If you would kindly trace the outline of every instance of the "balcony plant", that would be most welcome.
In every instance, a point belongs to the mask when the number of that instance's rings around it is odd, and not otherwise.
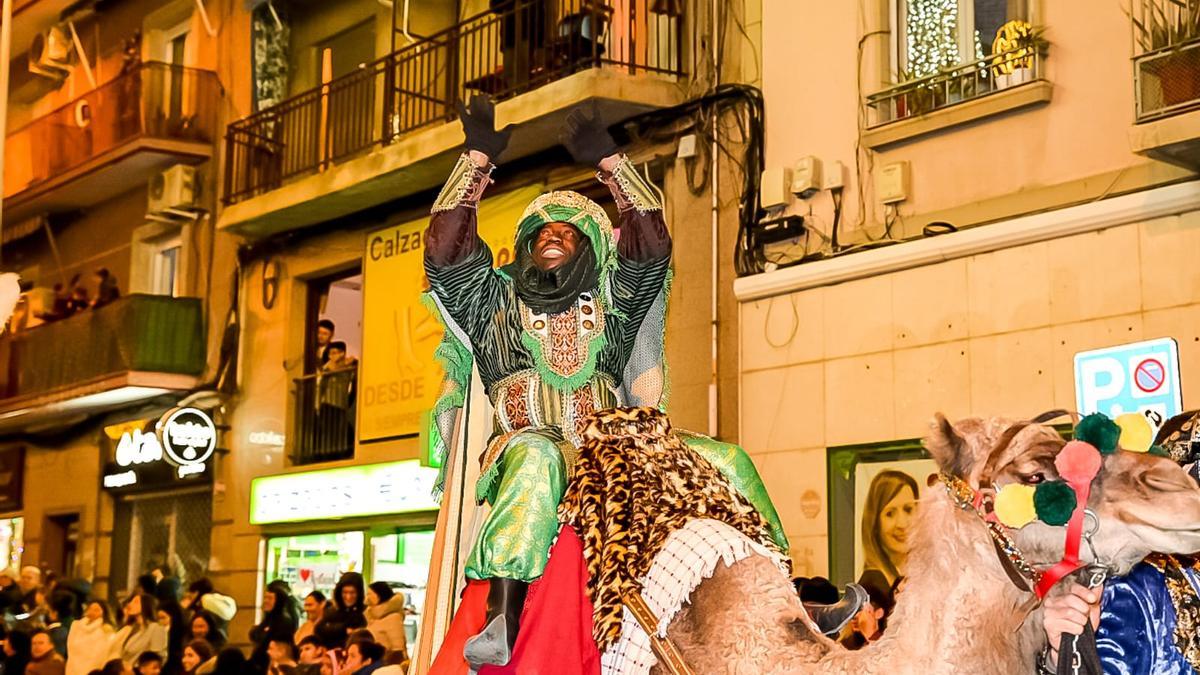
[[[1200,0],[1143,0],[1140,16],[1130,15],[1136,47],[1143,55],[1137,63],[1141,76],[1158,98],[1151,107],[1166,108],[1200,99],[1200,49],[1195,48],[1200,36]],[[1147,87],[1143,86],[1143,96],[1147,95]]]
[[[1044,38],[1044,28],[1034,26],[1026,21],[1013,19],[999,28],[992,45],[992,55],[989,71],[992,76],[995,90],[1000,90],[1035,80],[1035,59],[1045,53],[1049,43]]]

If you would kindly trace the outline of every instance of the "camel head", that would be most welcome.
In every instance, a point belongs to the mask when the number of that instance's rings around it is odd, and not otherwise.
[[[1194,553],[1200,550],[1200,487],[1171,459],[1147,453],[1120,450],[1104,457],[1100,471],[1093,483],[1087,505],[1099,518],[1099,527],[1093,539],[1096,555],[1121,575],[1150,553]],[[943,471],[963,479],[973,489],[989,496],[1002,487],[1014,482],[1032,486],[1061,477],[1053,461],[1066,443],[1052,426],[997,418],[968,418],[953,424],[939,415],[925,444]],[[1066,529],[1035,521],[1013,532],[1014,540],[1030,559],[1039,562],[1055,562],[1062,556]],[[1087,563],[1093,559],[1086,545],[1080,554]]]

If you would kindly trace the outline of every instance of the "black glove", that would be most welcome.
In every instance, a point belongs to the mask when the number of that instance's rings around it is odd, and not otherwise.
[[[491,161],[495,162],[507,146],[511,135],[511,124],[500,130],[495,130],[495,107],[493,102],[484,95],[474,95],[466,108],[459,102],[456,106],[466,139],[465,146],[467,150],[475,150],[487,155]]]
[[[615,141],[599,118],[597,108],[593,104],[589,113],[582,108],[575,109],[568,117],[560,134],[560,141],[568,150],[577,163],[595,166],[604,158],[616,153],[618,149]]]

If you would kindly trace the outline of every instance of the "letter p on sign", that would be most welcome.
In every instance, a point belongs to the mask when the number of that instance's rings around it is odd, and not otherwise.
[[[1112,417],[1129,412],[1155,412],[1165,419],[1182,412],[1182,400],[1179,375],[1178,346],[1172,338],[1161,338],[1153,340],[1076,353],[1074,360],[1077,407],[1080,414],[1100,412]]]

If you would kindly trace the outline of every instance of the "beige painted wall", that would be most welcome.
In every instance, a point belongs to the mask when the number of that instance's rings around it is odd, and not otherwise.
[[[287,457],[293,437],[293,378],[302,376],[305,332],[306,280],[353,266],[362,258],[365,232],[337,233],[306,241],[278,256],[281,263],[279,295],[272,309],[262,307],[262,261],[250,265],[243,274],[241,314],[240,391],[230,406],[228,444],[230,451],[218,468],[217,479],[221,488],[214,494],[214,504],[211,575],[216,585],[239,601],[239,612],[231,626],[230,639],[242,641],[254,623],[259,570],[258,551],[265,530],[249,524],[249,491],[251,479],[266,475],[417,458],[419,450],[417,438],[357,445],[354,459],[293,467]],[[248,437],[252,431],[272,431],[284,434],[289,445],[282,449],[249,444]],[[335,522],[328,529],[339,529]]]
[[[1097,3],[1091,0],[1035,1],[1035,22],[1045,27],[1050,46],[1045,68],[1054,87],[1052,103],[958,127],[874,152],[863,149],[860,160],[864,181],[854,176],[861,96],[879,89],[888,76],[880,65],[880,48],[889,38],[887,24],[867,14],[886,15],[887,0],[831,3],[814,0],[762,0],[763,80],[767,111],[767,167],[791,166],[801,156],[814,155],[826,161],[839,160],[847,167],[844,222],[848,237],[860,219],[859,193],[862,189],[867,223],[880,223],[885,215],[875,199],[869,168],[901,160],[912,163],[910,199],[899,206],[901,230],[910,230],[923,214],[959,209],[946,215],[960,228],[983,220],[980,204],[996,197],[1011,202],[1003,216],[1053,206],[1054,200],[1088,199],[1112,190],[1137,189],[1125,182],[1137,175],[1143,184],[1179,178],[1177,172],[1167,171],[1143,179],[1135,168],[1151,162],[1131,153],[1128,136],[1133,120],[1133,94],[1129,21],[1120,3]],[[794,212],[807,213],[811,205],[817,226],[828,231],[833,206],[827,193],[793,205]],[[1016,198],[1019,193],[1067,183],[1084,183],[1075,186],[1082,194],[1049,195],[1048,202],[1032,206]],[[863,40],[861,92],[856,74],[859,39]]]
[[[1200,211],[994,252],[891,274],[743,303],[741,313],[743,443],[754,456],[790,536],[798,574],[827,574],[827,511],[807,519],[800,510],[800,495],[812,489],[826,502],[826,447],[911,438],[923,435],[935,411],[953,418],[998,415],[1026,418],[1054,408],[1075,409],[1073,355],[1079,351],[1168,335],[1179,342],[1185,408],[1200,407],[1200,269],[1192,261],[1200,246]]]
[[[44,529],[47,517],[74,513],[79,515],[79,538],[77,543],[76,568],[65,571],[68,576],[92,580],[95,597],[107,597],[113,521],[113,499],[100,491],[101,462],[97,446],[100,430],[82,436],[62,448],[48,448],[26,445],[23,510],[4,515],[8,517],[20,515],[25,518],[23,565],[37,565],[44,561],[43,554]],[[76,490],[62,490],[64,485],[78,486]]]

